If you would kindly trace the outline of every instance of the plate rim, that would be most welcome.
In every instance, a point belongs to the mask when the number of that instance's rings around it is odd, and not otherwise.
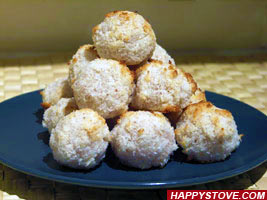
[[[178,180],[172,181],[150,182],[129,182],[131,181],[114,182],[99,180],[86,179],[82,179],[74,177],[71,177],[49,173],[39,170],[25,167],[19,164],[11,162],[4,158],[0,154],[0,163],[22,173],[47,180],[65,183],[97,188],[123,189],[150,189],[169,188],[189,186],[197,185],[212,182],[229,178],[244,173],[257,167],[263,163],[267,161],[267,152],[250,163],[234,169],[219,173],[202,177],[197,177],[186,179]],[[220,94],[206,90],[205,92],[212,94],[219,95],[241,103],[254,109],[255,109],[266,117],[267,117],[264,113],[259,110],[248,104],[238,100],[231,97]],[[0,104],[2,104],[8,101],[24,95],[27,95],[41,91],[42,90],[35,90],[35,91],[24,93],[3,101]]]
[[[72,177],[68,177],[60,175],[56,175],[38,170],[28,169],[24,167],[10,162],[4,159],[0,155],[0,163],[22,173],[36,177],[52,181],[60,182],[70,184],[83,186],[97,188],[123,189],[157,189],[181,187],[197,185],[207,183],[213,182],[226,179],[232,177],[239,175],[253,169],[257,167],[263,163],[267,160],[267,153],[248,165],[237,168],[232,170],[203,177],[198,177],[187,179],[182,179],[183,183],[178,180],[174,181],[154,182],[124,182],[126,181],[121,182],[117,182],[103,181],[83,179]]]

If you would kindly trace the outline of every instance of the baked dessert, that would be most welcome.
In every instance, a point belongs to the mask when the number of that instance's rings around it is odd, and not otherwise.
[[[55,81],[51,83],[42,91],[40,93],[42,96],[43,103],[42,104],[43,108],[47,109],[48,108],[52,105],[56,104],[61,98],[69,98],[73,97],[73,95],[72,90],[70,86],[67,78],[60,78]]]
[[[115,154],[120,160],[124,164],[133,167],[143,169],[147,169],[153,167],[163,167],[168,161],[173,152],[178,148],[176,144],[174,134],[174,130],[167,118],[163,114],[158,112],[139,111],[135,112],[131,111],[122,115],[117,124],[111,132],[111,145],[113,150]]]
[[[53,156],[55,160],[61,164],[72,168],[81,169],[89,169],[94,167],[100,163],[105,156],[105,154],[108,144],[110,133],[104,119],[94,111],[90,109],[82,109],[73,112],[66,116],[61,119],[56,126],[52,131],[50,138],[49,144],[52,150]]]
[[[49,133],[51,133],[52,129],[55,128],[60,119],[62,119],[62,118],[75,110],[79,109],[78,108],[75,101],[73,97],[71,98],[61,98],[57,103],[50,107],[44,112],[42,124],[44,128],[45,127],[48,128]]]
[[[178,112],[189,104],[191,96],[194,94],[197,88],[197,85],[190,74],[184,72],[178,68],[170,64],[163,63],[160,61],[153,61],[150,63],[148,63],[141,67],[136,71],[137,80],[136,84],[136,88],[131,106],[135,109],[142,110],[158,111],[163,113],[174,112]]]
[[[191,96],[189,101],[189,105],[203,101],[207,101],[206,100],[205,92],[203,91],[199,88],[197,88],[197,89],[193,95]],[[165,113],[165,115],[170,121],[172,125],[176,124],[178,122],[179,118],[181,115],[184,109],[181,109],[175,112],[173,112]]]
[[[103,22],[93,28],[92,37],[98,53],[100,57],[110,59],[114,59],[125,63],[128,65],[136,65],[150,58],[152,55],[156,45],[156,38],[153,30],[151,26],[142,16],[137,13],[128,11],[115,11],[107,14]]]
[[[168,53],[165,49],[158,44],[156,44],[156,46],[151,58],[149,59],[153,60],[157,60],[163,62],[161,63],[165,63],[175,65],[175,61],[174,60]]]
[[[225,159],[239,146],[241,137],[238,133],[236,124],[232,115],[229,111],[218,108],[209,102],[200,102],[198,103],[189,105],[185,110],[181,116],[176,126],[175,133],[176,139],[178,144],[183,148],[183,152],[188,155],[189,159],[194,159],[201,162],[209,162],[220,161]]]
[[[98,112],[102,116],[106,119],[115,117],[127,111],[128,109],[128,104],[130,103],[132,95],[134,91],[135,84],[134,83],[134,78],[132,72],[128,69],[126,65],[117,61],[109,59],[96,59],[90,62],[86,68],[81,68],[79,74],[74,82],[73,81],[72,87],[76,103],[80,109],[83,108],[90,108]]]

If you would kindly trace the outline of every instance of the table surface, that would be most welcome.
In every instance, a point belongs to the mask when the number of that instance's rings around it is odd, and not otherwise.
[[[192,74],[196,81],[202,89],[211,91],[232,97],[251,105],[267,115],[267,54],[258,54],[249,56],[196,56],[192,55],[182,56],[174,56],[177,66]],[[18,172],[0,164],[0,200],[27,199],[49,200],[52,199],[56,200],[81,199],[154,199],[161,200],[166,199],[166,190],[144,190],[140,191],[134,190],[120,190],[98,189],[84,187],[60,183],[37,178]],[[67,76],[68,72],[68,68],[67,63],[71,57],[71,53],[60,53],[47,56],[31,57],[16,59],[0,59],[0,102],[20,94],[43,88],[48,84],[58,78]],[[227,179],[211,183],[188,187],[181,189],[267,189],[267,162],[246,173]]]

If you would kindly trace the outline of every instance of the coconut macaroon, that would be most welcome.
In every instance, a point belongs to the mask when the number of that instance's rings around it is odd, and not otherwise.
[[[203,91],[199,88],[197,88],[197,90],[195,92],[190,98],[189,104],[191,104],[198,103],[202,101],[206,101],[206,99],[205,92]]]
[[[171,64],[163,63],[160,61],[153,61],[137,69],[136,73],[137,77],[136,89],[131,106],[135,109],[138,109],[154,111],[159,111],[164,113],[173,112],[177,112],[184,108],[189,104],[191,96],[194,94],[197,88],[197,85],[190,74],[186,73],[172,65]]]
[[[102,58],[114,59],[120,61],[124,62],[128,65],[136,65],[150,58],[152,55],[156,45],[156,38],[152,28],[150,24],[140,15],[134,12],[126,11],[115,11],[107,14],[103,22],[93,28],[92,37],[98,53]]]
[[[139,111],[135,112],[131,111],[122,115],[117,124],[111,132],[111,142],[112,148],[115,154],[120,160],[123,164],[137,168],[143,169],[147,169],[153,167],[163,167],[168,161],[171,154],[179,147],[176,145],[173,127],[171,127],[170,123],[167,118],[165,118],[163,114],[158,112]]]
[[[55,160],[61,164],[70,167],[80,169],[87,169],[92,168],[99,164],[101,160],[105,157],[105,153],[108,146],[108,142],[110,135],[110,133],[104,119],[94,111],[90,109],[83,109],[75,111],[64,117],[59,121],[57,125],[52,131],[49,144],[52,150],[53,155]]]
[[[55,81],[51,83],[42,91],[39,93],[42,95],[42,99],[43,101],[42,105],[44,108],[48,108],[52,105],[56,104],[61,98],[69,98],[73,97],[72,89],[71,88],[68,82],[68,78],[60,78]]]
[[[181,116],[177,124],[175,132],[177,143],[183,148],[183,152],[188,155],[190,159],[194,159],[203,162],[211,162],[223,160],[228,156],[239,146],[241,137],[238,134],[237,127],[232,115],[229,111],[218,108],[209,102],[199,102],[201,103],[192,104],[187,107]]]
[[[80,47],[76,53],[74,55],[69,63],[69,78],[70,84],[74,81],[81,68],[87,67],[88,63],[93,60],[99,57],[94,46],[89,44],[88,44]]]
[[[205,92],[203,91],[199,88],[198,87],[194,94],[190,97],[189,104],[189,105],[192,104],[197,103],[202,101],[206,101],[206,99]],[[179,118],[183,112],[183,109],[181,109],[175,112],[166,113],[165,115],[170,121],[172,125],[176,124],[178,122]]]
[[[86,68],[81,68],[79,75],[72,85],[75,100],[79,108],[90,108],[96,111],[105,118],[112,118],[117,116],[127,111],[128,109],[128,104],[130,103],[132,94],[134,90],[134,77],[132,73],[125,64],[120,63],[117,61],[109,59],[96,59],[91,61]]]
[[[156,47],[151,58],[149,59],[154,60],[158,60],[163,62],[164,63],[175,65],[175,62],[173,58],[169,55],[165,49],[160,46],[161,45],[156,44]]]
[[[75,102],[74,98],[61,98],[57,103],[49,108],[44,112],[42,125],[47,128],[51,134],[52,129],[55,128],[60,119],[62,119],[62,118],[75,110],[79,109],[78,108]]]

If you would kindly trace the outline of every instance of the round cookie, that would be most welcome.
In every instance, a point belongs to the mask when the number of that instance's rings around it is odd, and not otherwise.
[[[74,168],[79,169],[87,169],[92,168],[99,164],[104,157],[105,157],[105,153],[108,146],[108,142],[110,135],[110,133],[104,119],[94,111],[90,109],[83,109],[75,111],[64,117],[59,121],[57,125],[52,131],[49,144],[52,150],[53,156],[56,161],[63,165]]]
[[[190,97],[189,105],[192,104],[197,103],[202,101],[206,101],[206,99],[205,92],[203,91],[199,88],[198,87],[194,94]],[[179,118],[181,115],[183,111],[183,109],[181,109],[175,112],[166,113],[165,115],[170,121],[172,125],[176,124],[178,122]]]
[[[172,112],[178,112],[189,104],[191,96],[194,94],[197,88],[197,85],[190,74],[185,73],[181,70],[170,64],[163,63],[160,61],[153,61],[137,69],[136,73],[137,77],[136,89],[131,106],[135,109],[148,110],[153,111],[157,111],[165,113]]]
[[[211,162],[223,160],[227,157],[239,146],[240,142],[240,137],[238,134],[237,127],[232,115],[229,111],[218,108],[209,102],[200,102],[198,103],[189,105],[185,110],[181,116],[176,126],[175,134],[177,142],[183,148],[183,152],[188,155],[190,159],[194,159],[203,162]]]
[[[165,63],[175,65],[175,61],[174,60],[167,52],[167,51],[158,44],[156,44],[156,47],[151,58],[149,59],[153,60],[157,60],[163,62],[161,63]]]
[[[90,108],[96,111],[105,118],[112,118],[117,116],[127,111],[134,89],[134,78],[132,73],[125,64],[120,63],[117,61],[109,59],[95,59],[89,63],[87,67],[81,69],[79,75],[72,85],[75,100],[79,108]]]
[[[152,55],[156,45],[156,38],[152,28],[150,24],[140,15],[134,12],[126,11],[115,11],[107,14],[103,22],[93,28],[92,37],[98,53],[102,58],[113,59],[124,62],[128,65],[136,65],[150,58]]]
[[[48,128],[49,132],[50,134],[52,130],[54,128],[55,128],[60,119],[62,119],[62,118],[75,110],[79,109],[78,108],[75,102],[74,98],[61,98],[56,104],[50,107],[44,112],[42,124],[44,128],[45,127]]]
[[[193,104],[198,103],[202,101],[206,101],[206,99],[205,92],[203,91],[199,88],[197,88],[197,90],[195,92],[190,98],[189,104]]]
[[[60,78],[55,81],[51,83],[42,91],[39,93],[42,95],[42,99],[43,101],[42,105],[44,108],[48,108],[52,105],[56,104],[61,98],[69,98],[73,97],[72,89],[71,88],[68,81],[68,78]]]
[[[165,118],[163,114],[158,112],[139,111],[135,112],[131,111],[122,115],[117,124],[111,132],[111,142],[112,148],[115,154],[120,160],[123,164],[137,168],[143,169],[147,169],[153,167],[163,167],[167,163],[169,159],[171,154],[178,148],[175,141],[174,132],[173,128],[167,118]]]

